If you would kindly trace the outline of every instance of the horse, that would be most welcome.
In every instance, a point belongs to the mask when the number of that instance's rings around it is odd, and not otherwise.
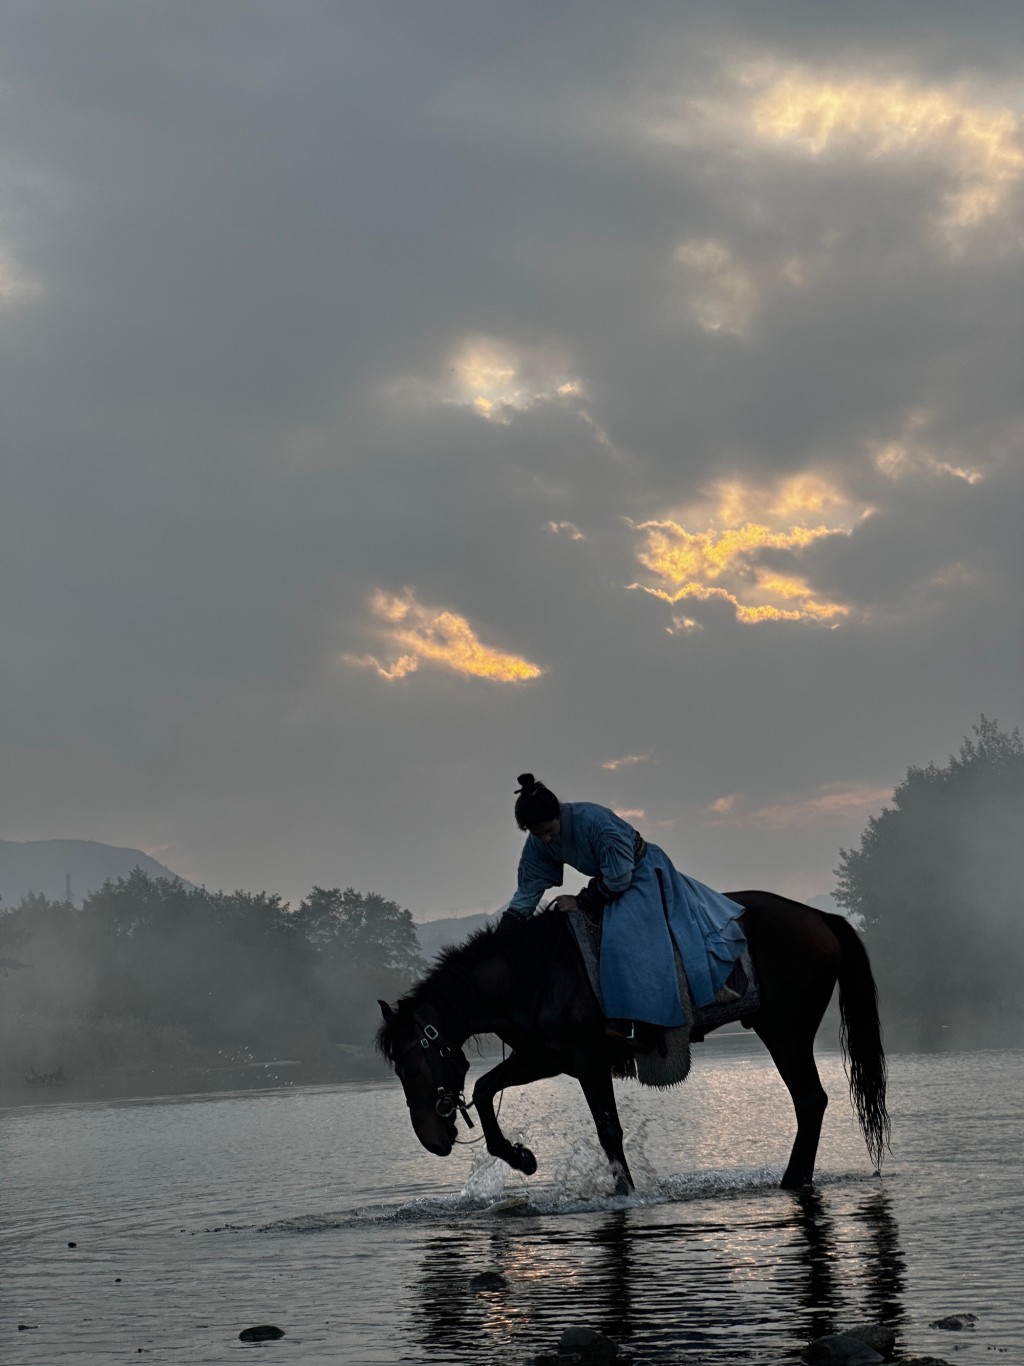
[[[537,1170],[535,1155],[522,1144],[509,1142],[500,1128],[492,1102],[499,1091],[565,1073],[579,1081],[620,1196],[634,1191],[614,1096],[613,1077],[629,1069],[627,1046],[606,1036],[604,1016],[565,914],[551,910],[522,923],[485,926],[461,945],[443,950],[430,970],[394,1007],[383,1001],[376,1045],[400,1079],[414,1132],[424,1148],[440,1157],[450,1155],[457,1136],[456,1113],[471,1125],[467,1104],[475,1106],[488,1152],[530,1177]],[[876,1175],[891,1134],[886,1099],[887,1072],[873,974],[859,933],[843,918],[766,891],[728,892],[727,896],[744,907],[742,922],[760,988],[760,1005],[741,1021],[762,1040],[791,1096],[798,1128],[780,1186],[792,1190],[811,1185],[828,1095],[822,1087],[812,1050],[816,1032],[838,982],[841,1045],[851,1096]],[[469,1064],[462,1045],[482,1033],[494,1033],[513,1051],[476,1082],[470,1103],[463,1094]]]

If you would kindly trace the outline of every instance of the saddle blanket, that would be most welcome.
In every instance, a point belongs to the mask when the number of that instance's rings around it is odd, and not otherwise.
[[[707,1032],[722,1025],[739,1019],[757,1010],[760,1004],[760,991],[749,949],[745,947],[730,976],[714,1001],[701,1008],[694,1007],[684,968],[677,949],[675,959],[684,1018],[683,1026],[663,1030],[660,1046],[625,1058],[622,1065],[614,1069],[616,1076],[634,1077],[643,1084],[660,1088],[680,1084],[690,1072],[690,1042],[702,1040]],[[568,918],[597,1000],[603,1005],[600,981],[601,921],[593,920],[581,910],[568,912]]]

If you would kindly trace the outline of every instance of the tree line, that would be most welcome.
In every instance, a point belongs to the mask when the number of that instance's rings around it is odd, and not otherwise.
[[[306,1066],[303,1080],[342,1076],[363,1059],[378,1017],[376,998],[395,999],[423,969],[411,913],[378,894],[315,887],[295,910],[269,893],[214,893],[136,871],[92,893],[80,908],[32,894],[0,916],[0,1077],[74,1075],[131,1064],[163,1069],[249,1058],[300,1059]],[[1024,741],[984,717],[945,766],[911,767],[882,813],[870,818],[857,849],[840,850],[836,899],[863,929],[879,988],[882,1017],[890,1044],[928,1048],[950,1043],[1024,1043]]]
[[[2,981],[0,1072],[40,1077],[60,1066],[65,1075],[135,1063],[161,1067],[221,1063],[254,1058],[300,1060],[326,1077],[344,1070],[370,1041],[378,996],[393,998],[424,968],[410,912],[379,894],[315,887],[295,910],[271,893],[216,893],[134,870],[128,877],[107,882],[79,907],[33,894],[0,916],[0,970]]]
[[[870,818],[857,849],[841,850],[836,900],[862,924],[879,990],[882,1017],[890,1038],[905,1046],[928,1048],[950,1044],[1024,1044],[1024,743],[1018,728],[1009,733],[984,715],[945,766],[911,767],[881,814]]]

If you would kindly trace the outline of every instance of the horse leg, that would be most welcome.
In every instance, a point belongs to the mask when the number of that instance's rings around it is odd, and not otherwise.
[[[608,1159],[615,1182],[615,1195],[629,1195],[636,1189],[623,1151],[623,1131],[619,1120],[610,1070],[607,1063],[589,1059],[577,1067],[576,1073],[595,1124],[600,1143]]]
[[[754,1027],[769,1051],[792,1098],[797,1122],[797,1132],[787,1167],[781,1182],[782,1188],[795,1189],[812,1184],[815,1162],[823,1119],[829,1099],[821,1084],[813,1054],[813,1029],[807,1037],[760,1028],[755,1022]]]
[[[537,1164],[534,1154],[524,1145],[510,1143],[500,1128],[493,1105],[493,1097],[506,1087],[526,1084],[559,1074],[562,1068],[533,1056],[513,1054],[478,1079],[473,1090],[472,1102],[478,1113],[488,1152],[504,1161],[511,1167],[529,1176],[536,1172]]]

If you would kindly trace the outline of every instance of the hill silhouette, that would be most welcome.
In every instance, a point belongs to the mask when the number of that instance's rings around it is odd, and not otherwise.
[[[0,839],[0,905],[8,908],[16,907],[29,892],[40,894],[54,902],[65,898],[70,879],[71,899],[78,905],[89,894],[100,889],[106,881],[127,877],[136,866],[152,877],[185,880],[141,850],[113,846],[90,840],[55,839],[19,842]]]

